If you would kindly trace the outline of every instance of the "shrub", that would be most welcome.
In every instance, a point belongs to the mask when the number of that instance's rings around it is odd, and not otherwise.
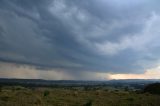
[[[2,86],[0,86],[0,93],[2,90]]]
[[[84,90],[86,91],[90,90],[89,86],[84,86]]]
[[[137,94],[140,94],[144,91],[140,90],[135,90],[136,95]]]
[[[129,91],[129,87],[127,85],[124,89],[125,91]]]
[[[7,96],[2,96],[4,97],[0,97],[0,100],[4,101],[8,101],[9,97]]]
[[[46,96],[48,96],[50,92],[47,90],[45,90],[43,95]]]
[[[130,98],[132,97],[125,99],[129,101],[134,101],[134,98]]]
[[[78,92],[76,90],[73,95],[76,96],[78,96]]]
[[[143,91],[146,92],[153,94],[157,94],[160,95],[160,83],[152,83],[154,84],[150,84],[145,87]]]
[[[92,100],[89,100],[86,104],[82,105],[85,106],[92,106]]]

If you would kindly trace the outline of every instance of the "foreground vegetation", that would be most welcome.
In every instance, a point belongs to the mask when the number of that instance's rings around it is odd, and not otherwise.
[[[5,86],[0,88],[0,106],[160,106],[160,96],[147,93],[140,93],[133,91],[118,90],[105,88],[105,89],[100,88],[96,89],[85,89],[81,87],[75,88],[27,88],[19,86]]]

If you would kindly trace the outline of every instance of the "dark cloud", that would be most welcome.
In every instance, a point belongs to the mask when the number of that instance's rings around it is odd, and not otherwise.
[[[159,60],[159,49],[160,44],[158,43],[159,33],[158,31],[160,22],[159,17],[159,6],[157,5],[158,1],[149,1],[144,0],[140,1],[136,0],[131,2],[126,0],[122,1],[115,0],[111,1],[101,0],[82,0],[84,1],[76,0],[5,0],[1,0],[0,3],[0,60],[4,62],[33,65],[42,70],[56,68],[66,70],[70,70],[76,76],[81,72],[91,71],[96,72],[125,73],[141,73],[147,68],[157,65]]]

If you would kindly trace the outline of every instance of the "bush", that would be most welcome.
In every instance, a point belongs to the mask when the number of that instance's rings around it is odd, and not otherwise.
[[[84,86],[84,90],[86,91],[90,90],[90,87],[88,86]]]
[[[141,90],[135,90],[136,95],[137,94],[140,94],[144,92]]]
[[[86,104],[82,105],[85,106],[92,106],[92,101],[90,99]]]
[[[129,101],[134,101],[134,98],[130,98],[132,97],[125,99]]]
[[[9,97],[7,96],[2,96],[4,97],[0,97],[0,100],[4,101],[8,101]]]
[[[153,94],[157,94],[160,95],[160,83],[152,83],[154,84],[150,84],[145,87],[143,91],[146,92]]]
[[[124,89],[125,91],[129,91],[129,87],[127,85]]]
[[[48,96],[50,92],[47,90],[45,90],[43,95],[46,96]]]
[[[0,93],[2,90],[2,86],[0,86]]]

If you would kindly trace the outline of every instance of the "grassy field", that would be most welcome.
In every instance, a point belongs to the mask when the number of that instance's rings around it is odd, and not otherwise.
[[[100,89],[94,90],[74,89],[54,88],[36,88],[32,89],[21,87],[16,86],[14,87],[10,87],[4,86],[6,87],[1,87],[0,92],[0,106],[160,106],[160,96],[147,93],[137,93],[132,91],[114,90]]]

